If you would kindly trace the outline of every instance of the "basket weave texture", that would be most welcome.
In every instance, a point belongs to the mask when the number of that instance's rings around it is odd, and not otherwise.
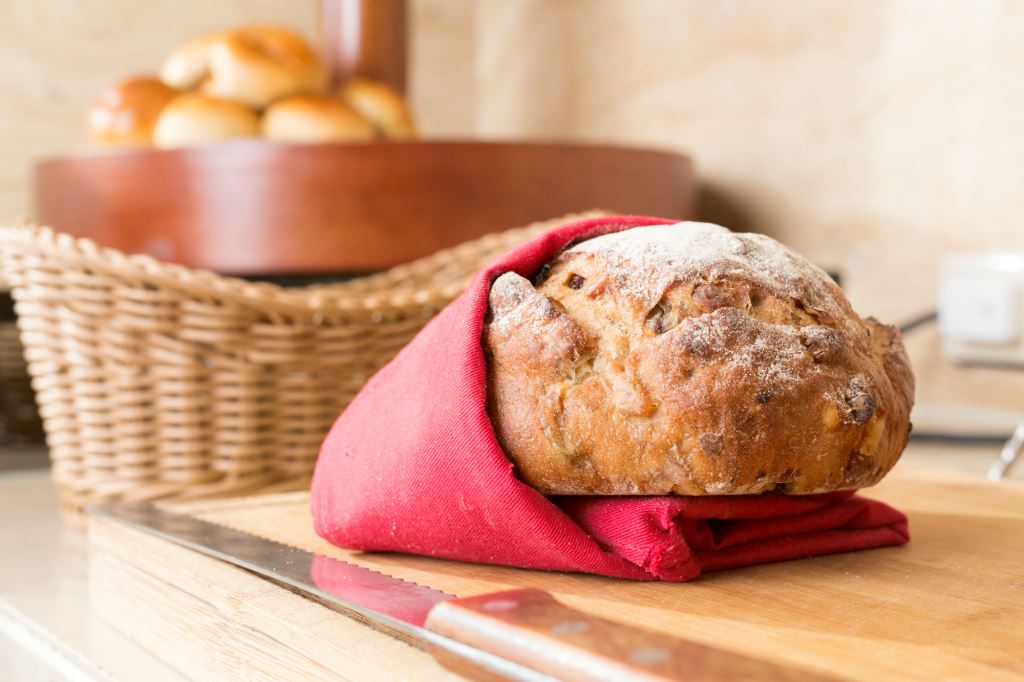
[[[23,355],[23,349],[14,323],[10,321],[0,321],[0,453],[6,446],[35,444],[42,441],[42,427],[37,413],[30,381]],[[4,290],[0,287],[0,294]]]
[[[74,508],[109,500],[185,499],[307,487],[320,443],[333,420],[373,373],[388,361],[429,319],[460,292],[476,270],[511,247],[572,218],[568,217],[483,237],[385,272],[340,284],[288,289],[265,283],[254,283],[162,263],[145,256],[129,256],[37,226],[0,227],[0,275],[12,288],[22,340],[49,446],[54,480],[64,503]]]

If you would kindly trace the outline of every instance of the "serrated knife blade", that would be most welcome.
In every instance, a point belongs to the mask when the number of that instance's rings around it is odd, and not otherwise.
[[[253,535],[191,516],[167,511],[152,505],[125,503],[113,503],[88,508],[89,515],[110,518],[175,544],[255,573],[420,648],[444,651],[470,660],[483,671],[499,678],[529,682],[552,682],[556,679],[434,633],[423,627],[430,611],[441,602],[455,599],[454,595],[387,575],[344,561]]]
[[[118,503],[88,509],[90,515],[109,518],[188,549],[247,570],[428,651],[446,667],[472,679],[501,679],[543,682],[554,680],[615,680],[624,682],[660,680],[821,680],[834,678],[799,668],[772,663],[708,645],[618,623],[569,608],[541,590],[523,589],[463,598],[340,560],[150,505]]]

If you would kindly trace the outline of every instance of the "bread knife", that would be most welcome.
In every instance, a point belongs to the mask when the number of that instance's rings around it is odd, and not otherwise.
[[[542,590],[527,588],[462,598],[357,565],[149,505],[119,503],[90,508],[89,514],[113,519],[183,547],[248,570],[326,606],[430,652],[445,667],[469,679],[537,682],[555,680],[605,681],[704,680],[822,680],[834,678],[805,669],[777,664],[723,649],[612,621],[570,608]]]

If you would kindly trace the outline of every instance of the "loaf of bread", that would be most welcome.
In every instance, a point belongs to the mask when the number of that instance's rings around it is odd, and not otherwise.
[[[767,236],[735,233],[703,222],[642,227],[588,239],[565,250],[531,280],[510,272],[493,282],[483,342],[488,362],[488,409],[498,438],[522,479],[545,494],[652,494],[713,495],[765,493],[805,494],[872,486],[894,465],[908,441],[914,382],[899,332],[870,318],[860,319],[829,275]]]

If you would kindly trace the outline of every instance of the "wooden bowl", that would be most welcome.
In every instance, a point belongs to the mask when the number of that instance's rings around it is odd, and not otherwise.
[[[130,253],[146,253],[167,261],[236,275],[378,271],[490,232],[572,212],[600,208],[619,212],[685,218],[694,216],[696,188],[689,158],[669,152],[605,146],[457,141],[344,143],[302,145],[240,140],[189,149],[98,151],[41,160],[35,167],[36,218],[44,225]]]

